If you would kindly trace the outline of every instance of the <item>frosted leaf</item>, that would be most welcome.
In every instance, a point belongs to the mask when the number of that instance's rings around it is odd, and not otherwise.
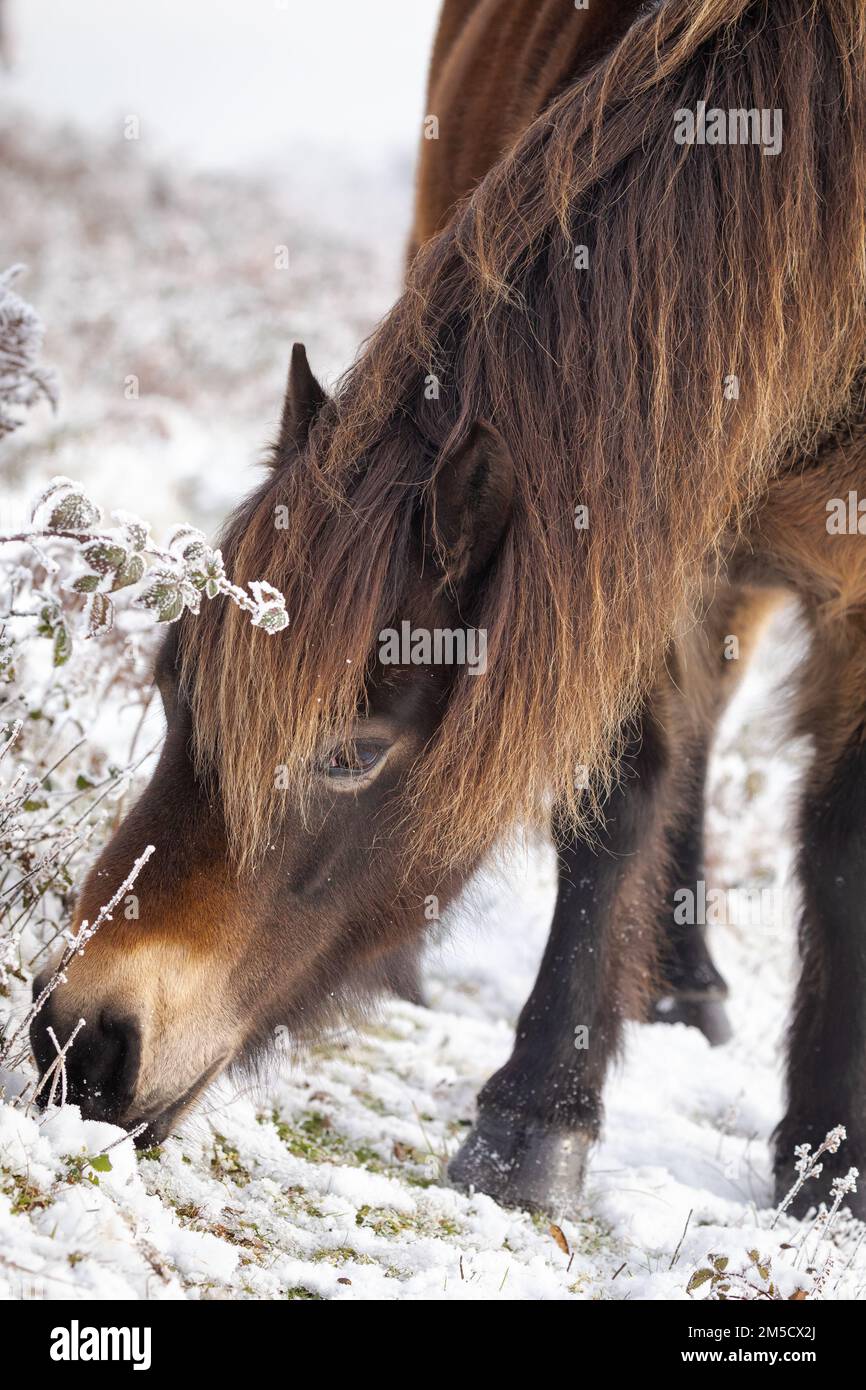
[[[64,584],[64,588],[72,592],[79,594],[90,594],[96,592],[99,586],[100,580],[100,576],[92,573],[85,573]]]
[[[280,591],[265,581],[253,581],[248,584],[256,606],[251,619],[252,625],[260,627],[270,634],[283,630],[289,623],[289,617],[285,609],[285,600]]]
[[[66,624],[59,624],[56,628],[53,635],[53,666],[58,667],[65,664],[72,654],[72,636]]]
[[[264,581],[251,581],[249,587],[257,605],[276,603],[284,606],[284,597],[275,587]]]
[[[72,637],[59,603],[53,598],[49,598],[41,607],[36,631],[39,636],[51,638],[53,647],[53,666],[59,667],[68,661],[72,653]]]
[[[158,622],[169,623],[179,618],[184,608],[184,602],[181,590],[181,580],[179,574],[166,568],[157,568],[150,572],[147,586],[134,601],[135,606],[152,610]]]
[[[251,618],[252,625],[259,627],[268,633],[275,633],[281,631],[289,625],[289,617],[285,608],[275,605],[258,608]]]
[[[31,509],[31,521],[35,522],[38,513],[52,498],[56,497],[58,493],[63,492],[70,488],[74,489],[78,486],[74,481],[62,475],[56,475],[49,482],[36,499]]]
[[[123,534],[123,540],[129,550],[136,552],[144,550],[148,543],[150,536],[150,525],[133,514],[120,510],[112,512],[112,519],[121,527]]]
[[[99,524],[103,512],[86,494],[81,484],[62,476],[55,476],[37,499],[32,509],[31,518],[35,523],[39,515],[50,508],[48,519],[43,523],[46,530],[78,530],[85,531]]]
[[[86,494],[79,484],[73,484],[56,498],[45,527],[49,531],[77,531],[86,532],[100,523],[102,515],[101,510]]]
[[[114,609],[110,598],[104,593],[94,593],[88,598],[85,610],[86,635],[91,638],[104,635],[112,629],[114,620]]]
[[[188,563],[195,563],[203,561],[207,556],[210,550],[206,538],[202,532],[196,528],[186,525],[173,527],[166,546],[170,553]]]
[[[197,587],[203,589],[209,599],[215,598],[220,592],[225,580],[225,573],[221,550],[211,550],[202,563],[191,576]]]
[[[170,623],[176,621],[186,608],[197,614],[200,606],[200,595],[195,587],[182,572],[163,567],[158,567],[150,572],[145,589],[134,601],[135,606],[151,610],[159,623]]]
[[[112,592],[137,583],[144,577],[146,569],[145,559],[139,554],[135,553],[128,556],[116,572],[112,586]]]
[[[56,598],[52,595],[47,596],[39,592],[34,591],[34,597],[43,601],[40,609],[37,630],[38,635],[48,637],[52,636],[56,625],[63,620],[62,608]]]
[[[84,557],[91,570],[102,577],[115,572],[123,565],[127,557],[126,549],[121,545],[105,540],[97,540],[84,547]]]
[[[199,590],[193,585],[188,582],[184,582],[181,587],[185,605],[194,615],[198,615],[200,611],[201,596]]]

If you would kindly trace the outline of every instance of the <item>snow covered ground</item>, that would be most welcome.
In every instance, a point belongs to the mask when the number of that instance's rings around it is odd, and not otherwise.
[[[864,1228],[842,1214],[828,1243],[784,1219],[772,1230],[768,1137],[781,1112],[780,1050],[793,972],[791,892],[777,921],[715,928],[712,949],[732,988],[733,1041],[717,1050],[685,1027],[632,1026],[624,1063],[610,1081],[604,1139],[593,1154],[581,1217],[552,1230],[548,1221],[449,1189],[444,1165],[467,1131],[478,1087],[509,1053],[514,1022],[541,954],[555,892],[551,852],[538,845],[481,875],[427,958],[428,1009],[385,1002],[367,1026],[327,1037],[305,1059],[277,1058],[255,1084],[220,1083],[162,1148],[138,1156],[118,1129],[82,1120],[72,1106],[37,1117],[0,1103],[0,1292],[13,1298],[686,1299],[689,1279],[711,1254],[743,1269],[756,1249],[785,1296],[834,1258],[823,1296],[855,1298],[866,1288]],[[40,94],[19,80],[13,105],[0,106],[0,165],[3,171],[0,266],[24,260],[31,270],[22,288],[48,324],[44,357],[61,371],[62,405],[58,417],[39,407],[28,426],[3,444],[4,527],[45,479],[58,472],[82,480],[104,505],[142,512],[160,530],[181,519],[211,530],[256,477],[257,460],[275,425],[289,345],[304,338],[315,370],[334,378],[396,293],[411,169],[408,138],[370,178],[389,217],[345,220],[253,159],[243,174],[194,147],[187,165],[122,137],[100,110],[79,112],[83,135],[34,113]],[[725,722],[711,774],[709,879],[717,887],[787,887],[790,855],[786,826],[798,750],[775,747],[778,678],[797,652],[796,633],[782,623]],[[343,191],[357,187],[358,163],[332,132],[332,176]],[[289,270],[275,268],[275,247],[289,246]],[[24,984],[0,1008],[23,1011]]]

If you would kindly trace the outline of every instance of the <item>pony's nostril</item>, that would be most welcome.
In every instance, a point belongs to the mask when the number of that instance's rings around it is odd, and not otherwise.
[[[115,1116],[122,1114],[132,1100],[141,1059],[141,1034],[137,1022],[129,1016],[117,1017],[103,1010],[100,1016],[102,1066],[98,1070],[107,1085],[106,1100]]]

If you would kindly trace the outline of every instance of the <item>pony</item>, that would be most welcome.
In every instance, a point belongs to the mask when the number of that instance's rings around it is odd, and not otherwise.
[[[785,1110],[775,1140],[780,1185],[795,1145],[848,1125],[846,1163],[866,1161],[866,956],[859,879],[866,864],[865,549],[858,527],[828,526],[828,507],[866,484],[862,389],[866,326],[866,14],[859,0],[668,0],[575,8],[548,0],[446,0],[433,57],[414,228],[405,290],[330,396],[296,344],[270,474],[227,522],[221,549],[239,583],[264,575],[285,594],[291,625],[269,636],[217,603],[168,631],[155,665],[168,731],[153,779],[99,858],[81,892],[75,919],[91,918],[147,842],[157,849],[139,878],[140,921],[105,924],[32,1026],[32,1046],[41,1067],[80,1015],[87,1021],[69,1058],[70,1095],[87,1112],[163,1138],[220,1071],[256,1062],[279,1028],[303,1042],[371,987],[416,990],[414,963],[434,902],[443,913],[491,848],[520,828],[552,831],[558,851],[558,894],[547,946],[508,1061],[481,1089],[474,1127],[449,1167],[453,1182],[532,1209],[573,1211],[601,1117],[604,1080],[628,1017],[669,1016],[696,1023],[716,1042],[725,1037],[724,990],[700,928],[675,921],[676,892],[701,880],[704,783],[711,733],[764,619],[782,592],[798,596],[812,640],[793,695],[796,727],[814,747],[799,809],[802,971],[793,1013]],[[422,657],[441,633],[483,639],[485,663]],[[717,110],[736,140],[682,138],[690,123]],[[767,146],[749,113],[771,112],[779,146]],[[742,660],[725,660],[734,634]]]

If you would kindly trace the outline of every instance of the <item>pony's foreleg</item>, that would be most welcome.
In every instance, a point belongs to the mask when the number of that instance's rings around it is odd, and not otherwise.
[[[479,1189],[504,1202],[564,1215],[574,1211],[579,1199],[588,1148],[598,1135],[602,1113],[602,1089],[608,1064],[618,1045],[623,1018],[635,1014],[634,979],[647,973],[644,962],[652,950],[638,926],[622,932],[617,902],[622,880],[656,819],[656,793],[665,763],[664,740],[657,723],[647,716],[627,760],[628,769],[605,806],[605,831],[600,844],[570,838],[559,842],[559,885],[552,927],[534,988],[518,1020],[512,1056],[481,1090],[474,1128],[449,1166],[449,1176],[458,1187]]]
[[[662,694],[664,707],[660,717],[672,736],[670,780],[665,799],[668,810],[664,844],[665,876],[660,900],[659,937],[660,947],[659,970],[662,991],[654,1002],[651,1014],[653,1021],[696,1025],[713,1045],[727,1042],[731,1032],[723,1002],[728,988],[710,956],[705,925],[677,922],[677,890],[688,889],[696,893],[699,881],[704,878],[704,817],[708,756],[714,731],[767,622],[780,600],[777,591],[737,585],[714,585],[700,625],[693,627],[669,657],[669,680]],[[728,659],[729,643],[736,634],[738,660]]]
[[[679,887],[695,888],[704,873],[704,809],[709,732],[691,738],[679,758],[680,764],[673,776],[675,791],[666,797],[672,819],[666,830],[667,854],[666,888],[660,905],[659,936],[659,973],[661,988],[651,1007],[652,1022],[684,1023],[698,1028],[713,1046],[726,1042],[732,1034],[723,1002],[729,991],[709,952],[706,926],[677,922],[675,893]]]

